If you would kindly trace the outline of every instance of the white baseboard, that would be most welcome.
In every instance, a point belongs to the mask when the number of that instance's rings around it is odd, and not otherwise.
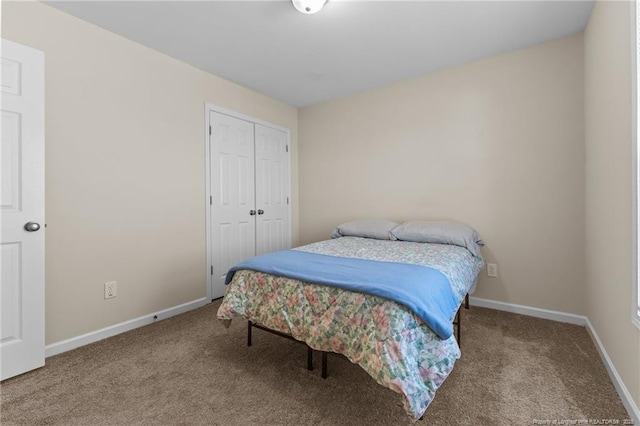
[[[612,361],[608,355],[600,339],[587,317],[587,322],[586,327],[600,354],[601,358],[614,385],[631,419],[635,425],[640,425],[640,410],[618,373]]]
[[[640,411],[629,391],[619,375],[611,359],[608,355],[601,341],[594,328],[587,317],[578,315],[543,309],[485,299],[470,297],[470,304],[474,306],[482,307],[551,320],[585,326],[593,341],[598,351],[608,373],[631,419],[636,425],[640,425]]]
[[[508,303],[473,297],[470,297],[470,305],[487,308],[514,313],[561,322],[574,324],[584,326],[587,324],[587,318],[584,316],[549,310],[514,304]]]
[[[178,315],[203,306],[211,301],[206,298],[202,298],[170,308],[143,316],[111,326],[75,337],[45,346],[45,357],[49,357],[116,335],[165,319]]]

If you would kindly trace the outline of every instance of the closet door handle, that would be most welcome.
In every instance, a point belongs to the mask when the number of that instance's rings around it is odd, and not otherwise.
[[[257,211],[258,215],[260,215],[264,214],[264,210],[260,209]]]
[[[252,216],[256,214],[256,211],[254,210],[250,210],[249,214],[252,215]]]

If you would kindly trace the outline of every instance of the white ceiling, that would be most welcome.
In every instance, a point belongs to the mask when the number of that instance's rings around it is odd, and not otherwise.
[[[594,1],[440,1],[362,1],[330,0],[322,11],[314,15],[304,15],[296,11],[289,1],[237,1],[90,1],[46,2],[52,6],[192,65],[297,107],[307,106],[482,58],[519,49],[583,31],[589,18]]]

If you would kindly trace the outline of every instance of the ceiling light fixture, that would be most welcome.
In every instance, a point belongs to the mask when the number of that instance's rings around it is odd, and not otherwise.
[[[322,9],[325,4],[326,4],[327,0],[292,0],[293,6],[300,12],[304,14],[312,14],[316,13]]]

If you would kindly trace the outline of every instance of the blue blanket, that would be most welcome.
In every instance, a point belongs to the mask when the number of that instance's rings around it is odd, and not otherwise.
[[[232,267],[227,274],[225,284],[229,284],[237,270],[252,270],[311,283],[338,287],[346,290],[374,295],[400,303],[412,311],[442,339],[448,339],[453,333],[452,321],[459,305],[448,280],[440,271],[426,266],[331,256],[294,250],[284,250],[248,259]]]

